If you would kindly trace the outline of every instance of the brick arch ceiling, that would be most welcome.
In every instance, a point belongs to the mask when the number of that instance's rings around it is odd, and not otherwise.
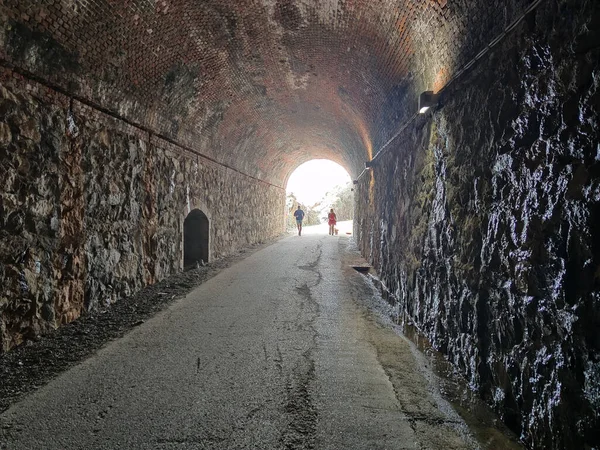
[[[447,77],[457,59],[449,41],[460,47],[468,25],[460,10],[467,3],[438,0],[2,0],[2,10],[5,30],[3,58],[77,95],[241,171],[282,186],[291,171],[301,163],[314,158],[326,158],[338,162],[356,176],[374,151],[393,133],[403,110],[415,108],[414,92],[407,96],[407,86],[423,79],[431,87]],[[421,62],[437,48],[431,41],[446,42],[442,53],[429,66]],[[471,1],[469,6],[472,14],[488,10],[482,1]]]

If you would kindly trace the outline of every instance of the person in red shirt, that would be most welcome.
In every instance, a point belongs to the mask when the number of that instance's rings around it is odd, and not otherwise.
[[[329,211],[328,217],[329,231],[329,235],[334,235],[335,228],[336,222],[336,215],[334,212],[333,208]]]

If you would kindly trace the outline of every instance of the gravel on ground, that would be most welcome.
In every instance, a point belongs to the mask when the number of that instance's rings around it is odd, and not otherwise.
[[[70,323],[59,328],[52,333],[26,342],[20,346],[0,356],[0,413],[5,411],[25,395],[43,386],[60,374],[91,356],[108,342],[119,338],[157,313],[198,286],[238,261],[275,241],[246,247],[235,254],[196,268],[175,274],[155,284],[148,286],[133,296],[119,301],[103,309],[89,313]]]

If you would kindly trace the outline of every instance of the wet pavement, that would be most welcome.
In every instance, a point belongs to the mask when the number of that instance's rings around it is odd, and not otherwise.
[[[14,449],[426,449],[516,448],[500,433],[487,433],[486,442],[476,442],[479,432],[470,428],[438,391],[437,376],[424,364],[412,343],[404,337],[372,305],[380,300],[370,279],[350,266],[364,264],[347,235],[331,236],[306,228],[302,236],[292,235],[253,254],[215,276],[166,309],[19,402],[0,415],[0,448]]]

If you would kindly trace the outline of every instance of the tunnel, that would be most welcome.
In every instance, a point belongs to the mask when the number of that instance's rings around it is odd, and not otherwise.
[[[5,353],[99,308],[102,301],[122,301],[144,287],[165,279],[195,260],[213,261],[284,233],[285,185],[294,168],[311,159],[327,159],[342,165],[352,177],[354,193],[354,241],[407,321],[415,325],[530,448],[598,448],[600,399],[600,124],[600,3],[590,0],[379,0],[203,0],[66,1],[4,0],[0,5],[0,350]],[[181,212],[198,203],[211,212],[210,231],[204,213],[194,210],[181,227]]]
[[[185,219],[183,235],[184,243],[184,268],[195,265],[209,262],[209,221],[206,215],[198,209],[193,209]]]

